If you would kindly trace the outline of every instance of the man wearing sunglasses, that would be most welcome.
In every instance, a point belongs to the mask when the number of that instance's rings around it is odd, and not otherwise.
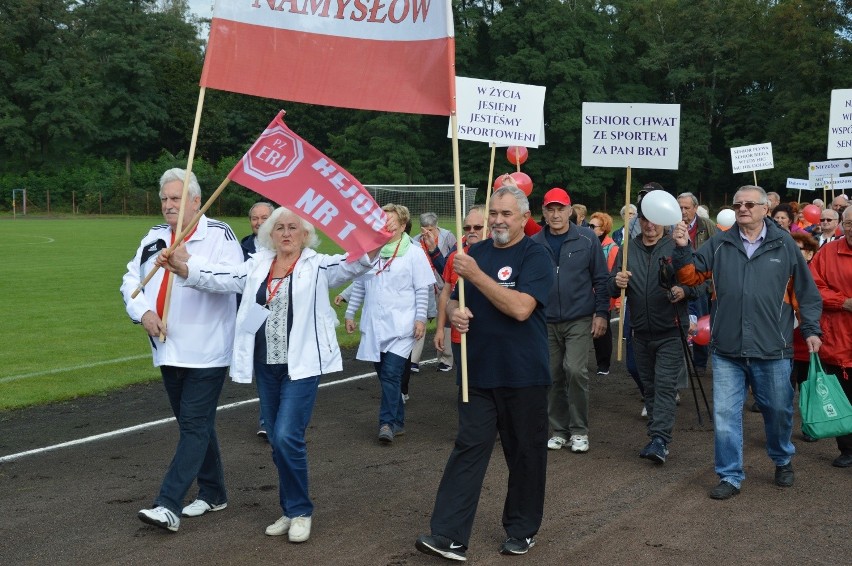
[[[798,310],[801,331],[810,352],[818,352],[821,344],[820,316],[823,304],[805,260],[789,233],[767,219],[767,196],[762,188],[750,184],[739,188],[734,197],[733,208],[736,214],[736,226],[726,232],[718,232],[696,251],[691,250],[687,224],[681,222],[674,228],[673,237],[677,245],[673,258],[679,281],[686,285],[696,285],[712,277],[715,286],[717,307],[711,322],[711,345],[713,373],[715,468],[721,482],[709,493],[712,499],[727,499],[739,493],[744,478],[742,414],[747,385],[751,386],[765,423],[766,449],[775,466],[775,484],[781,487],[791,487],[795,481],[791,461],[796,449],[791,442],[794,392],[791,383],[794,307]]]
[[[837,239],[836,231],[838,226],[839,216],[837,212],[831,209],[826,209],[821,212],[819,224],[820,228],[820,234],[818,238],[818,243],[820,249],[827,243]]]

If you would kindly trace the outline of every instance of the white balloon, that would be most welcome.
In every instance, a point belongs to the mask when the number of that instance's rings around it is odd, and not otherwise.
[[[723,209],[717,216],[717,223],[721,226],[725,228],[729,228],[734,224],[736,220],[736,216],[734,211],[730,209]]]
[[[674,196],[663,190],[655,190],[646,194],[641,201],[642,214],[653,223],[665,226],[674,225],[678,223],[682,220],[682,213],[679,204]]]

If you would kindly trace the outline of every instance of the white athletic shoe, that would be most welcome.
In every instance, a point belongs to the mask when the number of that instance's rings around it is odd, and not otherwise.
[[[574,453],[583,453],[588,452],[589,448],[589,443],[587,435],[572,435],[570,439],[571,445],[571,451]]]
[[[308,540],[311,530],[311,524],[312,520],[311,517],[299,516],[301,517],[294,517],[291,522],[290,528],[288,533],[289,541],[295,543],[300,543]]]
[[[641,417],[647,418],[648,416],[648,414],[647,407],[643,405],[643,408],[641,412]]]
[[[220,511],[227,507],[227,502],[217,505],[212,505],[205,501],[200,499],[197,499],[182,509],[182,516],[187,517],[197,517],[210,512]]]
[[[266,528],[265,534],[269,536],[280,536],[288,533],[291,526],[291,519],[286,516],[282,516],[273,523]]]
[[[551,450],[557,450],[561,449],[564,445],[568,443],[566,439],[559,436],[554,436],[548,440],[547,448]]]
[[[138,512],[138,518],[145,523],[165,529],[174,532],[178,531],[180,524],[180,518],[168,509],[162,506],[158,506],[150,509],[143,509]]]

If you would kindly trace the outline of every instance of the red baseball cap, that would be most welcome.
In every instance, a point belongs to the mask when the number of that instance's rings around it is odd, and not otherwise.
[[[551,189],[544,195],[543,206],[547,206],[550,204],[560,204],[564,206],[571,206],[571,199],[564,189],[556,187]]]

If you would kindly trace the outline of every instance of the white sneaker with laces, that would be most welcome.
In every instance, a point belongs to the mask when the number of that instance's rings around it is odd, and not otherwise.
[[[568,443],[566,439],[559,436],[554,436],[548,440],[547,448],[551,450],[557,450],[561,449],[564,445]]]
[[[210,512],[220,511],[227,507],[227,502],[217,505],[212,505],[205,501],[200,499],[197,499],[182,509],[182,516],[187,517],[197,517]]]
[[[138,517],[142,522],[174,532],[178,531],[180,524],[180,518],[168,509],[162,506],[158,506],[150,509],[143,509],[138,512]]]
[[[291,521],[290,529],[288,533],[289,541],[295,543],[307,541],[310,535],[312,518],[310,517],[301,516],[299,517],[294,517]]]
[[[269,536],[280,536],[288,533],[291,526],[291,519],[286,516],[282,516],[273,523],[266,528],[265,534]]]
[[[570,439],[571,445],[571,451],[574,453],[583,453],[588,452],[589,448],[589,443],[587,435],[572,435]]]

